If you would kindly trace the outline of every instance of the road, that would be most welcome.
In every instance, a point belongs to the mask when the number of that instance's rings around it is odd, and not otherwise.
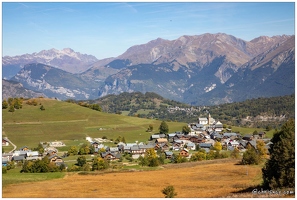
[[[15,148],[8,153],[12,153],[15,149],[16,151],[17,146],[13,143],[6,137],[5,139]]]

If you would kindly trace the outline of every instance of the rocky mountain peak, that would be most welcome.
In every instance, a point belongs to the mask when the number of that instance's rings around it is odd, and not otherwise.
[[[93,64],[99,60],[95,56],[84,54],[77,52],[70,48],[66,48],[59,50],[53,48],[48,50],[43,50],[37,53],[29,54],[22,55],[13,57],[6,56],[2,58],[2,64],[5,68],[5,65],[17,65],[22,67],[27,64],[34,63],[40,63],[48,65],[73,73],[79,73],[85,71]]]

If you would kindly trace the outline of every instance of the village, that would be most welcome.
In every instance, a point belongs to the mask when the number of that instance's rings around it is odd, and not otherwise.
[[[265,132],[261,132],[257,134],[252,134],[242,135],[239,133],[230,132],[233,130],[226,128],[224,129],[222,123],[212,118],[209,113],[207,118],[198,118],[197,123],[189,123],[188,125],[190,132],[186,133],[178,132],[166,134],[152,134],[146,143],[142,142],[128,143],[120,142],[111,146],[106,146],[105,144],[110,141],[106,139],[86,137],[87,143],[95,149],[93,155],[98,155],[109,161],[119,161],[124,153],[130,154],[133,159],[137,159],[141,156],[144,157],[147,150],[151,149],[165,153],[165,158],[170,159],[174,154],[178,154],[190,160],[193,152],[203,149],[207,153],[213,149],[215,142],[220,142],[223,151],[233,151],[236,147],[242,154],[246,149],[249,144],[253,148],[257,149],[256,141],[260,139],[264,141],[268,154],[269,145],[271,144],[270,139],[265,138]],[[40,154],[38,151],[34,151],[25,146],[17,150],[15,148],[12,152],[2,154],[2,166],[6,166],[8,162],[14,161],[15,164],[26,161],[40,160],[44,157],[47,156],[49,160],[58,166],[65,164],[63,158],[68,155],[58,155],[58,151],[57,147],[65,146],[64,142],[58,141],[53,142],[40,142],[44,149],[44,153]],[[2,138],[2,146],[7,146],[11,143],[7,138]]]

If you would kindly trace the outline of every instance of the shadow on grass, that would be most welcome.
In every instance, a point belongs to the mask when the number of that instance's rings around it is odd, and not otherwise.
[[[231,192],[234,194],[247,193],[251,193],[256,190],[258,191],[262,189],[264,187],[260,185],[254,185],[256,186],[251,186],[240,190],[235,192]]]

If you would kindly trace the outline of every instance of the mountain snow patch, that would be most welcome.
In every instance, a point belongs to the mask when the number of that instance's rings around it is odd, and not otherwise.
[[[211,86],[207,87],[204,88],[204,90],[206,93],[211,91],[212,90],[216,88],[216,84],[212,84]]]

